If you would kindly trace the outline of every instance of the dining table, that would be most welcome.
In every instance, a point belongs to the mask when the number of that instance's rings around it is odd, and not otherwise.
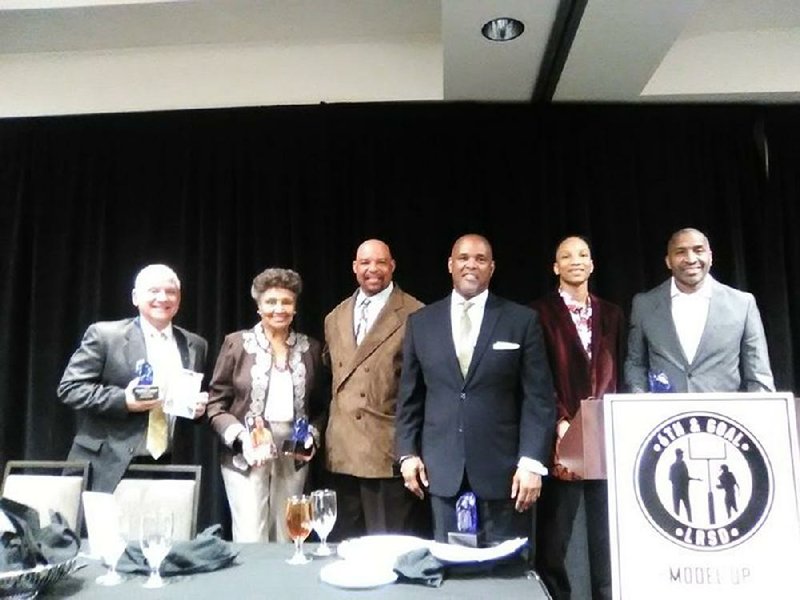
[[[306,544],[305,553],[312,560],[302,565],[289,565],[286,561],[293,553],[293,544],[266,543],[262,544],[233,544],[238,555],[230,566],[211,572],[165,577],[166,586],[155,589],[144,589],[145,575],[127,575],[122,583],[113,587],[104,587],[94,580],[108,570],[100,561],[80,554],[75,562],[80,568],[41,591],[39,598],[71,598],[83,600],[158,600],[188,600],[210,598],[246,600],[259,598],[308,600],[321,599],[373,598],[406,600],[420,598],[436,600],[462,600],[496,598],[546,600],[550,597],[536,574],[522,558],[500,563],[447,569],[440,587],[433,587],[400,579],[393,583],[364,588],[339,587],[320,580],[320,570],[341,558],[336,556],[320,557],[314,555],[317,544]]]

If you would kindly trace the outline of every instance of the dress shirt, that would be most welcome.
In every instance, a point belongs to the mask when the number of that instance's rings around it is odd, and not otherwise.
[[[172,325],[168,324],[164,329],[159,330],[144,318],[139,318],[140,324],[145,341],[147,361],[153,368],[154,385],[159,385],[162,402],[169,393],[169,382],[174,373],[178,373],[183,369],[183,365],[179,349],[173,331]],[[167,452],[170,452],[175,423],[175,416],[167,415],[169,426],[168,430],[169,436]],[[137,456],[149,456],[150,454],[146,448],[146,435],[135,452]]]
[[[576,328],[581,343],[589,358],[591,359],[592,319],[592,309],[590,296],[587,296],[586,303],[582,304],[578,302],[567,293],[560,289],[557,291],[565,304],[570,314],[570,316]]]
[[[673,277],[671,281],[671,311],[677,335],[687,361],[692,364],[704,330],[708,314],[712,290],[712,277],[708,275],[701,288],[693,293],[687,294],[679,290]]]
[[[481,293],[467,300],[453,290],[451,298],[451,329],[454,345],[457,352],[459,352],[461,343],[461,327],[460,325],[465,303],[469,301],[472,305],[468,313],[471,325],[469,335],[467,342],[471,348],[475,347],[481,327],[488,295],[488,290],[485,290]]]
[[[280,370],[273,365],[270,376],[264,414],[265,419],[270,422],[294,422],[294,388],[291,373],[288,369]]]
[[[378,316],[388,300],[393,290],[394,285],[391,281],[388,286],[380,292],[371,296],[367,296],[360,288],[357,294],[354,305],[353,323],[354,329],[354,335],[356,335],[362,312],[362,302],[366,299],[371,300],[366,308],[366,315],[367,321],[365,335],[369,332]]]

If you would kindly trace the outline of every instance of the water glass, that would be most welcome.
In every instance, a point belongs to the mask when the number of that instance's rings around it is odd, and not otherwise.
[[[320,544],[314,554],[318,556],[329,556],[333,553],[327,542],[327,538],[331,531],[335,523],[337,516],[337,499],[335,490],[325,489],[316,490],[311,493],[312,515],[312,525],[320,539]]]
[[[159,588],[165,585],[159,571],[161,564],[169,553],[172,546],[174,521],[172,512],[167,510],[158,510],[141,515],[141,533],[140,542],[142,551],[150,568],[150,576],[143,586],[147,588]]]

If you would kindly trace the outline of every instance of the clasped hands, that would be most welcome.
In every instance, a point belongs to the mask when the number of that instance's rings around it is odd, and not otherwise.
[[[242,454],[249,467],[261,467],[278,457],[278,451],[272,433],[269,429],[265,428],[259,431],[261,437],[255,446],[253,442],[252,435],[244,428],[237,437],[241,444]],[[312,459],[316,452],[316,445],[311,434],[309,434],[304,442],[305,448],[312,450],[308,455],[296,454],[291,455],[297,460],[308,462]]]
[[[515,500],[515,509],[519,512],[523,512],[531,507],[540,496],[542,480],[540,475],[522,468],[518,467],[512,479],[512,485],[510,498]],[[421,458],[417,456],[409,456],[402,461],[400,468],[407,489],[421,499],[425,496],[424,488],[430,487],[425,466]]]

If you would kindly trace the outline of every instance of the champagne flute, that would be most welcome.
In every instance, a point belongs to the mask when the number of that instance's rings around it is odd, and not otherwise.
[[[159,568],[171,549],[174,521],[172,512],[165,510],[157,510],[143,514],[141,520],[141,535],[140,542],[142,551],[150,568],[150,576],[143,586],[147,588],[162,588],[165,584],[159,572]]]
[[[304,495],[300,496],[297,495],[287,498],[286,505],[286,522],[288,533],[293,540],[295,545],[295,550],[293,556],[285,562],[294,565],[309,563],[309,559],[303,554],[302,547],[303,542],[311,531],[311,501],[309,496]]]
[[[337,499],[335,490],[325,489],[312,491],[311,496],[313,519],[312,524],[314,529],[320,538],[321,543],[314,554],[318,556],[329,556],[333,553],[331,549],[327,544],[327,538],[331,531],[335,523],[337,516]]]

